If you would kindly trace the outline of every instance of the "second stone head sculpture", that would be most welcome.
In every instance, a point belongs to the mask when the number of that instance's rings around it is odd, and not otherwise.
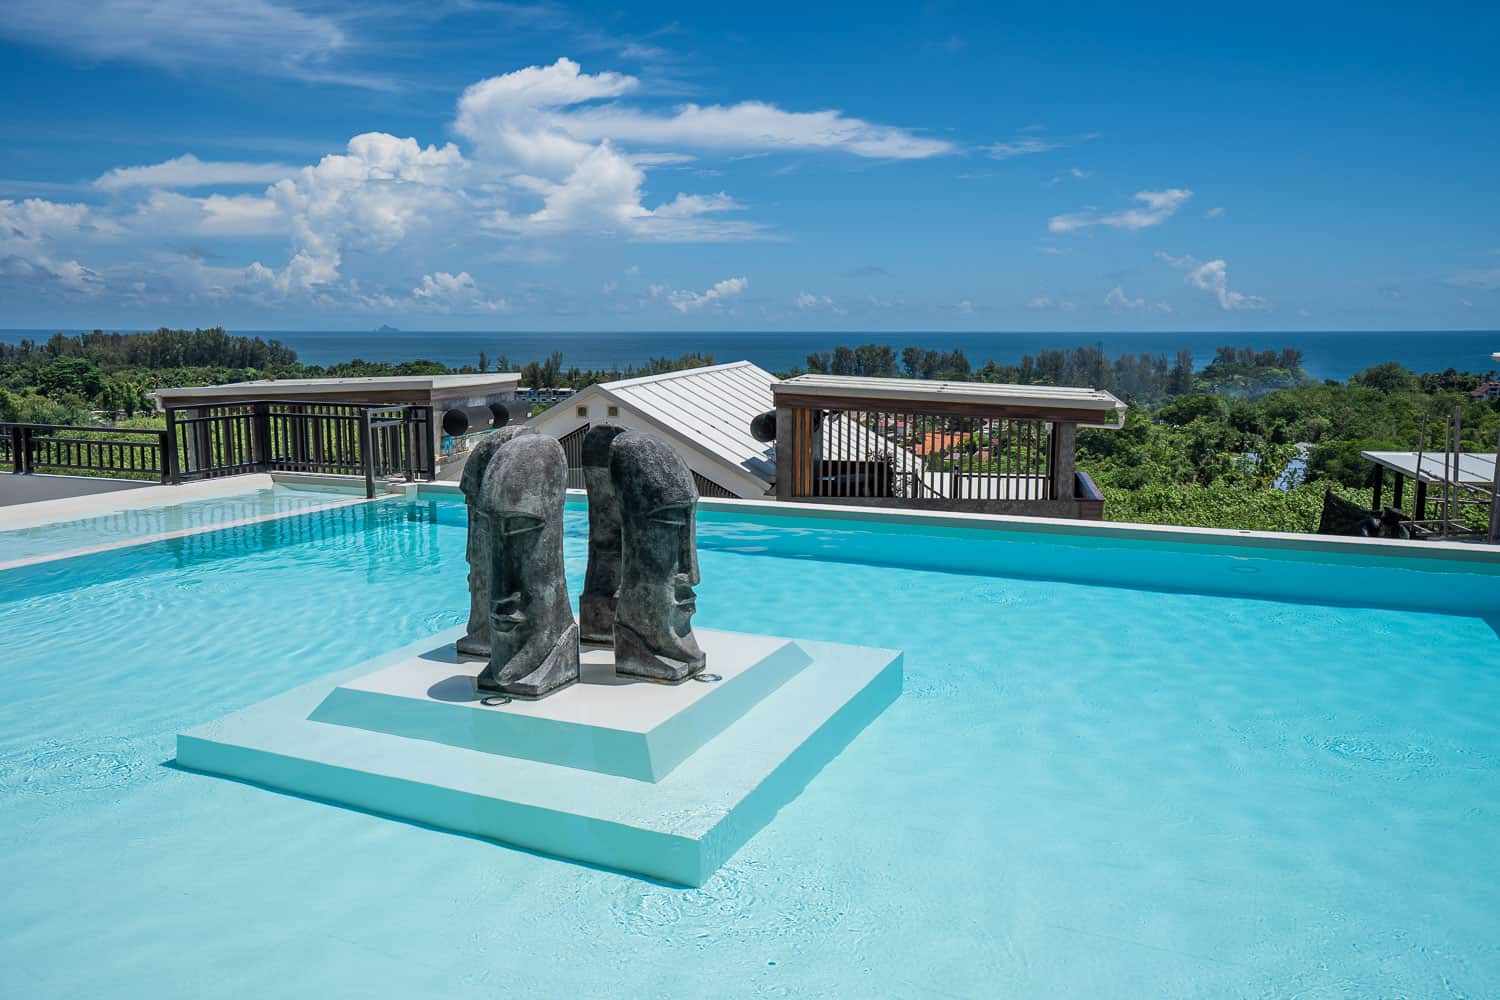
[[[696,552],[695,523],[698,493],[689,468],[669,446],[651,434],[629,431],[613,436],[609,457],[610,481],[619,505],[621,532],[619,586],[614,612],[613,633],[616,674],[679,682],[704,671],[706,658],[692,631],[691,619],[697,608],[694,588],[700,581]]]
[[[579,621],[582,641],[596,645],[613,645],[615,612],[620,582],[622,531],[620,501],[612,479],[611,458],[614,441],[627,430],[619,425],[605,423],[591,427],[584,436],[581,449],[581,463],[588,497],[589,537],[587,566],[583,591],[580,597]]]
[[[481,692],[537,698],[577,680],[579,676],[579,630],[571,611],[563,560],[562,520],[566,494],[567,460],[557,440],[541,434],[521,434],[497,447],[483,473],[474,511],[484,524],[488,538],[488,588],[489,662],[476,681]]]

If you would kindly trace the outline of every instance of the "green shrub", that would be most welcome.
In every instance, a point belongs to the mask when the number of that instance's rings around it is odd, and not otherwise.
[[[1245,485],[1149,484],[1136,489],[1104,487],[1106,520],[1227,529],[1297,532],[1311,532],[1316,530],[1328,482],[1308,482],[1284,492]],[[1357,503],[1369,505],[1369,492],[1334,485],[1335,492]]]

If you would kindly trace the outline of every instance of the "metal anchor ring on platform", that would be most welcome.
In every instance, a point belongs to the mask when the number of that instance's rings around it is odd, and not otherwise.
[[[480,698],[480,705],[488,707],[496,707],[511,704],[512,698],[502,695],[490,695]]]
[[[716,683],[723,679],[721,675],[714,673],[700,673],[693,676],[693,680],[704,683]]]

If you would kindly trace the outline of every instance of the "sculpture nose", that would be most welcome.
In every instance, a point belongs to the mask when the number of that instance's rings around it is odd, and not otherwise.
[[[678,579],[685,579],[688,585],[698,585],[700,578],[695,541],[690,530],[684,534],[682,550],[679,556],[680,571]]]

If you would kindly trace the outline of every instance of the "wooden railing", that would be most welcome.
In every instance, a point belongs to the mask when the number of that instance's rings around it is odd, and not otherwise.
[[[164,461],[167,434],[163,430],[90,426],[19,423],[0,423],[0,464],[8,465],[14,473],[92,474],[120,478],[169,480],[168,465]]]
[[[212,406],[167,408],[165,430],[37,424],[0,423],[0,467],[8,466],[16,473],[89,474],[173,482],[197,480],[256,472],[301,472],[364,478],[367,495],[374,496],[376,480],[400,476],[409,481],[435,478],[432,408],[424,405],[378,405],[259,401]]]
[[[984,502],[1047,501],[1058,496],[1054,482],[1055,426],[1041,419],[981,416],[916,410],[904,412],[862,409],[833,410],[789,407],[790,433],[783,436],[778,412],[778,449],[790,448],[790,480],[784,493],[788,499],[827,499]]]
[[[166,434],[175,479],[192,480],[253,472],[293,472],[364,477],[367,494],[373,496],[375,480],[398,476],[408,480],[436,478],[431,406],[403,404],[387,406],[286,401],[260,401],[209,406],[168,408]]]

